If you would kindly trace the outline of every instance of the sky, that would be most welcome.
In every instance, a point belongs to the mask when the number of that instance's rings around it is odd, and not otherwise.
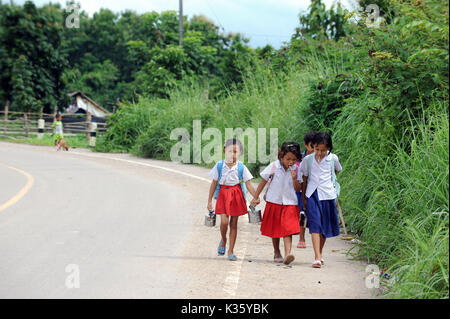
[[[306,12],[311,0],[183,0],[183,14],[189,18],[195,15],[203,14],[215,23],[222,32],[241,33],[250,39],[249,45],[253,47],[261,47],[269,44],[278,49],[284,41],[288,41],[299,24],[298,14],[302,11]],[[130,9],[140,14],[153,11],[159,12],[167,10],[179,10],[179,0],[76,0],[81,6],[81,10],[85,11],[91,16],[102,8],[107,8],[117,13]],[[340,0],[344,8],[354,9],[355,0]],[[34,0],[35,5],[40,6],[51,1],[50,0]],[[328,8],[338,0],[323,0]],[[66,0],[51,0],[52,4],[58,2],[65,8]],[[26,0],[14,0],[15,4],[23,4]]]

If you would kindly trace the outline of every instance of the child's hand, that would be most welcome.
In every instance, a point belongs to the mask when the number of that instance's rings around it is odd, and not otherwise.
[[[297,175],[295,170],[291,170],[290,172],[293,179],[294,179],[298,176]]]
[[[260,199],[258,198],[255,199],[254,197],[252,201],[251,200],[251,205],[255,207],[260,203]]]
[[[210,200],[207,205],[207,207],[208,211],[212,211],[213,209],[212,203]]]

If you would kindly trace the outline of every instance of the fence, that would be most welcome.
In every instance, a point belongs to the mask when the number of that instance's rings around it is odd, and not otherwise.
[[[51,114],[26,112],[9,112],[6,107],[5,110],[0,112],[0,136],[4,137],[23,138],[27,138],[39,134],[38,124],[40,118],[45,121],[43,133],[53,133],[52,124],[54,120],[54,116]],[[68,115],[62,114],[62,119],[65,136],[73,136],[85,133],[87,141],[89,139],[92,123],[97,123],[97,134],[100,135],[106,131],[106,120],[103,118],[99,118],[84,114],[72,114]]]

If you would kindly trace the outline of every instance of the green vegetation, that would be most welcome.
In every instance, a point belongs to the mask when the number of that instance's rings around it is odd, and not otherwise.
[[[8,137],[0,137],[0,140],[9,141],[9,142],[29,144],[45,146],[54,146],[54,142],[53,138],[51,134],[44,134],[42,139],[38,139],[37,137],[22,138],[15,138],[12,134]],[[70,148],[89,148],[89,144],[86,140],[85,135],[80,134],[73,136],[65,136],[64,138],[66,141]]]
[[[216,127],[224,134],[225,128],[278,128],[280,143],[289,140],[302,141],[304,134],[311,129],[330,131],[344,169],[338,178],[342,187],[340,200],[348,225],[361,241],[357,255],[385,270],[391,278],[386,286],[385,296],[391,298],[448,298],[449,284],[448,226],[449,216],[449,136],[448,79],[449,55],[448,0],[409,1],[401,0],[359,1],[364,7],[373,2],[378,4],[384,19],[377,28],[366,24],[366,16],[342,10],[338,5],[326,10],[321,1],[313,0],[309,10],[299,15],[299,27],[288,44],[276,51],[269,46],[251,50],[236,34],[233,41],[227,42],[226,37],[217,33],[218,28],[203,18],[193,18],[187,22],[186,47],[176,46],[176,16],[172,13],[128,14],[112,24],[101,21],[116,21],[118,16],[104,9],[91,19],[83,16],[86,27],[72,38],[70,64],[80,86],[104,96],[113,105],[114,90],[123,92],[117,110],[108,120],[108,131],[97,140],[97,151],[131,152],[140,156],[169,160],[171,146],[178,142],[170,139],[170,132],[177,127],[185,128],[192,134],[193,120],[201,120],[203,128]],[[83,43],[104,40],[105,51],[89,55]],[[95,38],[101,22],[110,37]],[[143,32],[137,27],[155,26],[155,18],[159,27],[151,32]],[[256,177],[262,162],[248,165]],[[125,57],[107,55],[125,47]],[[151,34],[155,38],[138,38],[144,34]]]
[[[225,94],[227,88],[240,83],[243,79],[239,71],[254,53],[247,45],[248,40],[237,34],[220,34],[217,26],[204,16],[195,16],[188,20],[185,16],[183,46],[178,46],[178,17],[176,11],[156,12],[138,14],[129,10],[118,14],[104,8],[90,17],[83,11],[79,12],[79,28],[68,28],[65,23],[70,21],[74,11],[67,11],[58,4],[48,4],[38,9],[32,1],[27,1],[23,6],[0,3],[0,106],[10,101],[12,111],[39,111],[42,107],[45,113],[52,113],[55,108],[61,111],[70,104],[67,93],[80,90],[112,112],[120,101],[138,100],[140,95],[167,98],[169,90],[194,82],[207,84],[209,97],[214,98]],[[76,3],[69,1],[68,6]]]

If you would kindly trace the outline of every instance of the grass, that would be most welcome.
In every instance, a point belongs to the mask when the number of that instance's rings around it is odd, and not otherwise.
[[[38,140],[37,136],[35,137],[15,137],[12,135],[8,137],[0,136],[0,140],[16,143],[28,144],[46,146],[54,146],[54,142],[53,137],[49,134],[44,134],[43,138]],[[85,134],[81,135],[82,134],[74,136],[65,136],[64,138],[71,149],[72,148],[90,148],[89,144],[86,140]]]

